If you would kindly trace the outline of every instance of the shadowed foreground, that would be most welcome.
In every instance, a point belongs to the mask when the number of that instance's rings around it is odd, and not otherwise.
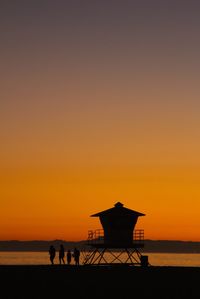
[[[54,266],[0,266],[1,286],[0,298],[4,299],[23,298],[70,298],[132,298],[136,297],[145,298],[200,298],[200,268],[180,267],[151,267],[145,268],[137,267],[119,266],[107,267],[103,266],[99,267],[93,266],[74,266],[56,265]]]

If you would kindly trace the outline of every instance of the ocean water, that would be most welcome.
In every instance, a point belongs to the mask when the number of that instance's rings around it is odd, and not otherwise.
[[[174,266],[195,267],[200,267],[200,254],[191,254],[163,253],[143,253],[143,255],[148,255],[149,263],[153,266]],[[0,265],[46,265],[50,264],[48,252],[0,252]],[[80,264],[82,264],[85,254],[81,253]],[[55,259],[55,264],[59,264],[58,254]],[[72,263],[73,265],[73,258]]]

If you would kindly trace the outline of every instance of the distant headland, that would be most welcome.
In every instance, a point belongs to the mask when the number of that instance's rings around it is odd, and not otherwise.
[[[61,243],[67,248],[72,248],[77,247],[81,250],[87,250],[88,247],[85,240],[81,241],[73,242],[75,241],[54,240],[46,241],[41,240],[25,241],[11,240],[9,241],[0,241],[0,251],[34,251],[38,252],[47,251],[50,245],[54,245],[55,247],[59,247]],[[200,253],[200,242],[186,241],[162,240],[144,240],[145,245],[142,251],[145,252],[150,252],[171,253]]]

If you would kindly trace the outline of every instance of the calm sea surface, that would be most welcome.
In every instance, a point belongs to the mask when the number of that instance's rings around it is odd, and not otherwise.
[[[161,253],[143,253],[144,255],[148,255],[149,259],[149,263],[154,266],[191,266],[200,267],[200,254],[179,254],[173,253],[175,254]],[[0,265],[45,265],[50,264],[48,252],[0,252]],[[80,263],[81,264],[83,260],[84,256],[85,255],[81,254]],[[55,259],[55,264],[58,264],[58,255]],[[73,265],[73,259],[72,262]]]

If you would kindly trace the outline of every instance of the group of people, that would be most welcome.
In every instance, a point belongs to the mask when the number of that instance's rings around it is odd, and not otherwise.
[[[69,266],[71,264],[72,256],[74,259],[75,265],[79,265],[80,251],[76,248],[74,248],[73,254],[69,249],[66,253],[66,261]],[[65,250],[63,244],[61,244],[59,250],[59,263],[62,264],[62,263],[65,264]],[[52,244],[49,249],[49,253],[51,264],[54,264],[54,260],[56,255],[56,250],[54,246]]]

